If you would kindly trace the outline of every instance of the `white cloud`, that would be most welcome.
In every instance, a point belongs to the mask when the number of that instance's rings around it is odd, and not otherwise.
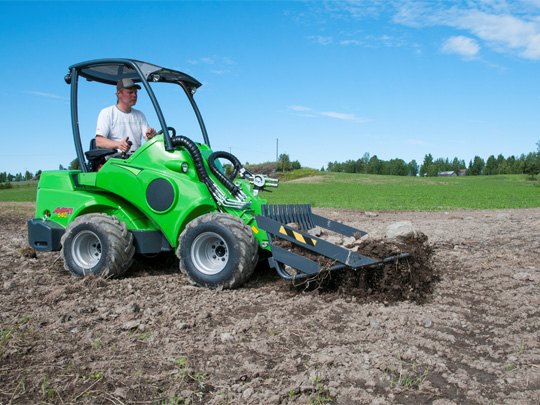
[[[342,113],[336,112],[320,112],[319,114],[323,116],[334,118],[342,120],[353,121],[361,123],[366,123],[371,121],[370,119],[363,117],[358,117],[353,114]]]
[[[306,117],[318,117],[322,116],[327,117],[334,118],[342,120],[353,121],[363,123],[369,122],[370,119],[362,117],[357,117],[353,114],[334,112],[320,112],[306,113],[312,111],[312,109],[308,107],[302,106],[292,105],[288,107],[289,109],[304,114],[298,114]]]
[[[202,64],[210,65],[219,64],[232,65],[236,63],[229,57],[211,56],[209,57],[202,57],[198,59],[191,59],[187,61],[187,63],[195,65]]]
[[[517,50],[520,57],[537,60],[540,59],[540,23],[537,21],[529,21],[510,15],[495,15],[477,11],[473,11],[457,19],[456,24],[459,28],[467,29],[491,45],[495,50],[502,51]]]
[[[355,120],[356,116],[355,118],[354,114],[349,114],[334,112],[321,112],[320,114],[324,116],[330,117],[342,120]]]
[[[311,108],[302,106],[291,105],[293,106],[289,106],[288,108],[295,111],[311,111]]]
[[[332,37],[324,36],[308,36],[307,38],[321,45],[328,45],[333,43],[333,41]]]
[[[468,7],[460,7],[454,3],[449,7],[438,7],[446,3],[425,2],[400,2],[394,17],[394,22],[405,25],[420,28],[428,26],[446,26],[465,30],[479,39],[496,52],[510,52],[527,59],[540,60],[540,20],[538,16],[538,3],[530,2],[508,2],[493,0],[486,1],[481,0],[467,2]]]
[[[394,23],[420,29],[427,27],[450,27],[465,31],[469,34],[462,36],[470,41],[454,40],[446,43],[446,52],[455,53],[467,58],[472,58],[480,51],[480,46],[489,48],[500,53],[510,53],[525,59],[540,60],[540,1],[536,0],[482,0],[448,1],[395,0],[391,1],[369,0],[350,0],[339,2],[332,2],[332,7],[325,10],[335,19],[345,19],[361,20],[366,18],[380,19],[383,14],[391,13],[391,19]],[[379,42],[387,46],[400,46],[396,39],[380,37]],[[337,42],[344,45],[355,44],[355,39]],[[361,42],[369,44],[368,37]]]
[[[354,45],[368,47],[378,47],[382,46],[387,47],[406,47],[413,48],[419,46],[409,42],[401,38],[385,35],[376,36],[372,35],[367,35],[360,39],[353,39],[341,40],[338,44],[347,46],[350,45]]]
[[[66,100],[68,98],[52,94],[34,91],[24,91],[24,93],[40,96],[45,97],[58,99],[62,99]]]
[[[340,40],[340,45],[364,45],[365,43],[364,41],[356,40],[342,40],[341,42]]]
[[[469,60],[474,59],[480,50],[480,46],[478,45],[477,41],[471,38],[463,36],[455,36],[447,39],[444,43],[442,47],[443,52],[451,54],[458,54],[462,56],[465,60]]]

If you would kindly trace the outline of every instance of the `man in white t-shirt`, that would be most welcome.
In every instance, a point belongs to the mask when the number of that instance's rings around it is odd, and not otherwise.
[[[133,108],[137,101],[137,90],[142,88],[130,79],[123,79],[117,82],[117,104],[102,110],[98,116],[96,134],[96,146],[100,148],[117,149],[123,153],[133,152],[140,147],[143,137],[147,141],[153,137],[157,133],[154,129],[148,126],[146,118],[142,112]],[[127,144],[130,140],[132,144]]]

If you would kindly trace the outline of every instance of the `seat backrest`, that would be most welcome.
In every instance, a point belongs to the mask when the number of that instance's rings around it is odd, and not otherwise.
[[[88,161],[88,166],[89,170],[95,172],[99,170],[100,166],[106,162],[105,156],[116,154],[118,152],[114,149],[101,149],[96,146],[96,141],[93,137],[90,142],[90,150],[84,153]]]

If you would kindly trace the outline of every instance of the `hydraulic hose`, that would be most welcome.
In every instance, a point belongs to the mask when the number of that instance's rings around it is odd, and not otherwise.
[[[209,176],[204,165],[204,160],[200,151],[196,144],[191,140],[184,136],[175,136],[171,138],[171,143],[173,147],[181,146],[186,148],[193,160],[197,174],[201,182],[207,186],[210,192],[215,198],[219,199],[225,197],[219,197],[221,192]],[[236,157],[226,152],[216,152],[211,154],[208,160],[209,167],[213,173],[224,186],[230,191],[233,196],[242,201],[245,199],[245,196],[240,188],[233,184],[215,165],[215,159],[222,157],[228,159],[240,170],[243,167]]]
[[[216,186],[211,180],[207,173],[204,165],[204,161],[199,149],[195,143],[190,139],[184,136],[175,136],[171,138],[171,143],[174,147],[179,146],[185,147],[190,154],[193,160],[195,167],[197,173],[199,178],[203,183],[207,185],[212,194],[214,194]]]
[[[208,158],[208,164],[212,172],[221,183],[235,196],[237,196],[237,193],[241,190],[232,182],[242,167],[243,167],[239,160],[233,155],[227,152],[223,151],[219,151],[211,154]],[[232,175],[228,178],[216,167],[215,160],[219,158],[223,158],[228,160],[232,163],[234,167]]]
[[[213,171],[218,169],[215,165],[215,160],[219,158],[224,158],[230,161],[233,165],[233,172],[228,178],[232,183],[238,174],[238,173],[243,166],[240,162],[235,156],[230,153],[223,151],[217,151],[209,156],[209,164],[212,170]]]

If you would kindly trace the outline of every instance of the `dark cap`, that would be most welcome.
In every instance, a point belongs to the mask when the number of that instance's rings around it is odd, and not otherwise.
[[[141,89],[141,87],[133,82],[133,80],[126,78],[124,78],[117,82],[117,91],[126,88],[130,88],[134,87],[138,89]]]

